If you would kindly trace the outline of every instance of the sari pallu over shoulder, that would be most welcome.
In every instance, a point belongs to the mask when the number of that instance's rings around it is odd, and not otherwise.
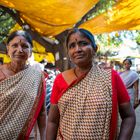
[[[129,95],[131,99],[131,103],[133,107],[134,106],[135,98],[136,94],[135,96],[135,91],[134,84],[138,79],[139,81],[139,76],[137,72],[130,70],[129,71],[125,71],[122,73],[120,74],[122,75],[120,75],[127,89]]]
[[[42,86],[43,86],[42,74],[39,72],[30,67],[12,76],[0,82],[0,131],[0,139],[12,140],[13,139],[24,140],[28,139],[29,135],[40,111],[44,101],[45,97],[45,93]]]
[[[125,71],[122,73],[120,75],[126,87],[126,88],[130,88],[134,83],[135,82],[139,79],[139,75],[134,71],[130,70],[131,71]]]
[[[65,91],[61,97],[58,102],[58,106],[60,113],[59,131],[58,132],[57,139],[100,139],[104,140],[109,139],[110,124],[112,108],[112,95],[111,74],[111,70],[107,70],[105,71],[95,66],[94,66],[85,77],[80,78],[78,81],[73,82],[69,88]]]

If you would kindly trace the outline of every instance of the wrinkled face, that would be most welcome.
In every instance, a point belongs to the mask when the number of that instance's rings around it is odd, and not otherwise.
[[[125,69],[128,70],[130,69],[131,65],[129,61],[127,59],[123,64]]]
[[[11,40],[7,46],[8,54],[10,56],[11,60],[12,61],[25,62],[31,55],[31,50],[32,50],[31,46],[27,40],[22,36],[17,36],[15,37]]]
[[[69,37],[68,44],[68,53],[70,58],[73,63],[79,66],[87,66],[92,64],[92,59],[95,52],[94,51],[91,44],[91,41],[85,37],[79,32],[75,33],[74,33]]]

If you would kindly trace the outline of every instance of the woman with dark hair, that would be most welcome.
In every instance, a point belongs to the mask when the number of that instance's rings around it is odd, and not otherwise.
[[[93,35],[87,30],[83,29],[77,29],[77,28],[70,31],[67,37],[66,41],[66,45],[68,49],[68,54],[71,60],[75,65],[75,67],[69,70],[67,70],[57,76],[54,82],[51,98],[51,105],[48,118],[47,129],[47,140],[58,140],[62,139],[67,140],[73,139],[74,140],[82,139],[87,140],[91,139],[94,140],[114,140],[116,136],[117,128],[117,122],[118,108],[122,119],[122,123],[119,135],[119,140],[130,140],[134,129],[135,123],[135,114],[133,109],[130,103],[130,99],[128,95],[127,91],[122,81],[117,72],[111,69],[104,70],[98,67],[94,62],[94,58],[97,48]]]
[[[27,140],[29,137],[31,131],[35,125],[37,120],[40,132],[40,136],[41,140],[43,140],[46,138],[45,133],[46,129],[46,124],[45,99],[45,95],[44,78],[41,72],[37,71],[30,66],[26,64],[27,60],[31,55],[32,51],[32,47],[33,45],[31,36],[25,31],[19,30],[21,31],[18,31],[12,32],[7,41],[7,51],[11,61],[10,63],[1,65],[0,68],[0,139],[3,140]]]
[[[128,93],[130,97],[131,103],[134,107],[135,108],[139,103],[138,97],[139,87],[138,89],[139,85],[138,87],[139,83],[139,77],[138,73],[132,70],[131,71],[132,62],[130,58],[126,58],[123,62],[124,68],[124,70],[120,75],[127,89]]]

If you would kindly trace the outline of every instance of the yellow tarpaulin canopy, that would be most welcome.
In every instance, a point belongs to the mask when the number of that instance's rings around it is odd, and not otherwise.
[[[99,0],[0,0],[0,5],[4,5],[3,6],[12,8],[17,10],[20,11],[21,16],[27,23],[33,27],[39,32],[44,35],[49,36],[51,35],[52,36],[60,33],[68,28],[73,27],[73,25],[79,21],[83,15],[87,13]]]
[[[82,16],[88,12],[99,0],[38,0],[5,0],[0,0],[0,5],[4,5],[3,6],[12,8],[19,11],[23,20],[25,20],[28,24],[39,32],[43,35],[48,36],[54,36],[69,28],[73,27],[75,23],[76,23],[80,20]],[[140,0],[119,0],[118,4],[111,9],[104,13],[82,24],[80,27],[85,28],[91,31],[92,33],[97,34],[121,30],[139,30],[140,28]],[[44,50],[40,47],[43,47],[38,45],[33,44],[36,46],[40,46],[38,50]],[[39,55],[35,58],[40,58],[43,56]],[[33,47],[36,48],[38,47]]]
[[[0,0],[0,5],[1,5],[15,9],[19,11],[20,11],[21,16],[27,23],[38,31],[43,35],[49,36],[53,36],[60,33],[65,30],[69,28],[73,27],[73,25],[79,21],[84,14],[90,10],[99,0],[38,0],[32,0],[34,1],[28,0]],[[112,10],[108,10],[107,12],[96,17],[88,21],[81,25],[81,27],[86,28],[93,32],[95,34],[99,34],[107,32],[110,32],[118,30],[139,30],[140,28],[140,18],[139,14],[140,10],[140,0],[119,0],[118,5],[114,6]]]
[[[10,58],[5,54],[0,53],[0,58],[4,59],[3,60],[3,63],[7,63],[10,62]]]
[[[120,0],[120,2],[115,6],[114,6],[112,10],[108,10],[107,12],[100,15],[94,18],[89,21],[86,22],[79,27],[82,27],[88,29],[93,33],[96,34],[100,34],[102,33],[115,31],[122,30],[140,30],[140,0]]]
[[[20,12],[20,14],[21,18],[25,21],[32,27],[42,34],[42,35],[49,36],[57,35],[68,28],[70,28],[81,19],[81,17],[89,11],[99,0],[38,0],[32,0],[34,1],[28,0],[0,0],[0,5],[4,5],[3,6],[12,8]],[[33,53],[35,61],[40,61],[45,58],[49,62],[54,62],[54,57],[51,53],[47,53],[45,52],[45,48],[40,45],[36,42],[34,42],[34,46],[33,51],[39,53]],[[4,63],[9,62],[9,58],[5,55],[1,54],[2,55],[4,59]],[[13,30],[16,30],[20,28],[16,25]]]

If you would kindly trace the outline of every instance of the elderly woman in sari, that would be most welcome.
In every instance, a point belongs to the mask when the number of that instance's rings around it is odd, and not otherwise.
[[[40,136],[41,140],[47,139],[46,138],[45,133],[46,135],[46,123],[45,98],[45,90],[43,76],[41,72],[37,71],[28,65],[26,63],[27,59],[31,56],[32,48],[32,41],[31,37],[27,32],[20,30],[21,31],[16,31],[12,33],[9,37],[7,41],[7,48],[8,54],[11,60],[11,62],[7,64],[4,64],[0,66],[0,140],[27,140],[29,137],[30,133],[37,121],[40,132]]]
[[[138,73],[130,69],[132,64],[132,62],[130,58],[126,58],[123,62],[125,70],[126,71],[123,71],[120,75],[127,89],[128,93],[130,97],[131,103],[134,107],[138,105],[139,104],[138,97],[139,87],[138,89],[139,85],[138,87],[139,83],[139,77]]]
[[[119,140],[130,140],[134,129],[135,123],[135,114],[133,109],[130,103],[130,99],[128,95],[127,91],[121,79],[116,71],[109,69],[105,70],[98,67],[94,62],[93,55],[94,57],[97,49],[93,36],[88,30],[82,29],[78,29],[76,28],[69,32],[66,41],[66,45],[68,48],[68,54],[71,60],[75,65],[75,67],[62,73],[57,76],[55,80],[51,97],[51,105],[48,119],[47,128],[47,140],[61,140],[59,139],[69,140],[71,139],[76,140],[80,139],[87,140],[91,139],[94,140],[114,140],[116,136],[117,123],[117,119],[118,109],[122,118],[122,123],[119,135]]]

